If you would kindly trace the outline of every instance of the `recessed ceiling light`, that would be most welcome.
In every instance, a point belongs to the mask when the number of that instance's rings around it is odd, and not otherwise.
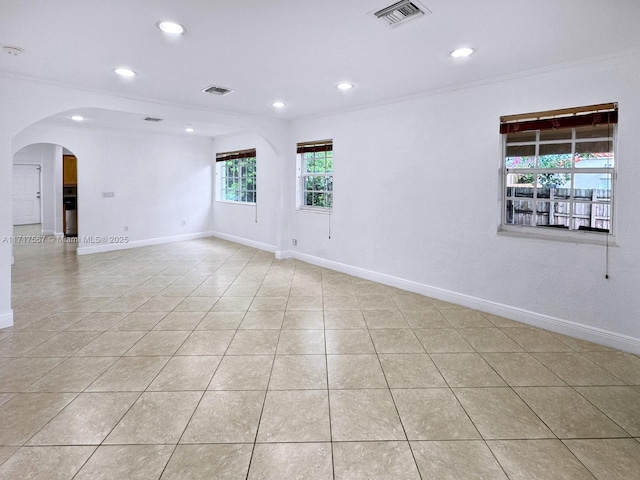
[[[136,72],[130,69],[126,68],[118,68],[114,70],[115,74],[125,77],[131,77],[136,76]]]
[[[474,53],[474,48],[465,47],[464,48],[460,48],[455,50],[450,53],[450,56],[454,58],[468,57]]]
[[[186,128],[185,127],[185,131],[189,133],[191,133],[195,131],[193,127],[190,126]]]
[[[177,23],[169,21],[162,21],[157,23],[157,27],[161,30],[166,33],[173,34],[182,34],[185,32],[185,28],[181,25]]]
[[[337,86],[338,89],[343,90],[348,90],[353,88],[354,86],[354,85],[350,83],[345,82],[343,83],[339,83]]]
[[[277,108],[281,108],[287,105],[286,104],[286,103],[279,101],[277,101],[272,103],[272,106]]]
[[[73,120],[79,122],[83,121],[86,119],[82,116],[78,115],[74,115],[70,117]]]

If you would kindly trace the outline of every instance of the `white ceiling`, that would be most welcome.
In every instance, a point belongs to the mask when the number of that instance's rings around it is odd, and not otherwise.
[[[14,45],[25,49],[21,56],[0,55],[0,74],[37,78],[131,98],[138,98],[202,109],[284,119],[296,119],[365,106],[398,98],[594,57],[620,54],[640,47],[640,2],[633,0],[420,0],[433,13],[392,29],[373,19],[368,13],[390,5],[395,0],[33,0],[0,0],[0,45]],[[186,25],[187,33],[179,38],[169,38],[155,26],[159,20],[172,20]],[[478,50],[471,58],[453,60],[448,53],[459,46],[470,46]],[[235,89],[234,93],[220,98],[200,91],[213,84]],[[113,68],[128,66],[138,73],[136,78],[125,80],[112,73]],[[334,88],[341,81],[353,82],[357,87],[345,93]],[[281,111],[270,105],[276,99],[288,103]]]

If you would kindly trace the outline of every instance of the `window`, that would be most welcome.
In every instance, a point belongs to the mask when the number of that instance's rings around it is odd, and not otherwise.
[[[575,230],[608,233],[612,230],[613,181],[615,177],[615,159],[614,152],[617,104],[606,104],[587,107],[502,117],[500,130],[503,137],[503,227],[511,225],[550,229]]]
[[[218,188],[219,195],[218,200],[225,201],[247,203],[255,203],[257,198],[256,195],[256,149],[222,153],[216,154],[217,174],[219,179]]]
[[[299,143],[297,148],[300,176],[300,201],[299,205],[303,208],[326,210],[331,210],[333,206],[333,145],[331,140],[313,142]]]

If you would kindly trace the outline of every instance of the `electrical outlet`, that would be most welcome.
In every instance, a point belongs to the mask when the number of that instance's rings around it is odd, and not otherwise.
[[[127,232],[128,232],[128,226],[124,226],[124,231]]]
[[[293,246],[297,246],[297,239],[293,238],[292,240],[292,244]]]
[[[113,198],[115,196],[115,192],[102,192],[103,199],[104,198]]]
[[[181,222],[181,226],[184,227],[186,226],[186,220],[182,220]]]

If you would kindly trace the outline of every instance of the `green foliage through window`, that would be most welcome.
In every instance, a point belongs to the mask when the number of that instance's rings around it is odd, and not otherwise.
[[[220,171],[220,200],[247,203],[255,203],[257,198],[256,193],[256,157],[229,160],[221,162]]]

